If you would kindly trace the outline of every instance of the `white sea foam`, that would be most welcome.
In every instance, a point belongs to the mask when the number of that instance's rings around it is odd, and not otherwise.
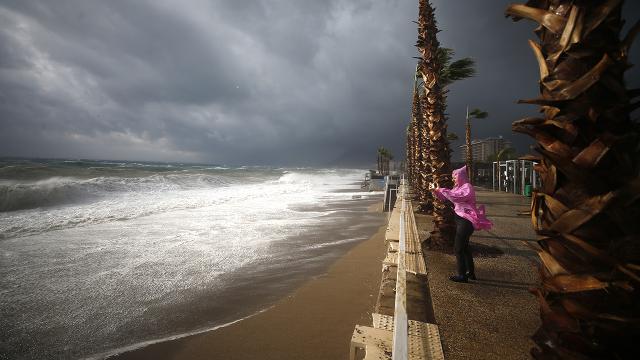
[[[232,185],[231,181],[222,177],[197,174],[156,175],[139,178],[125,178],[103,177],[87,179],[64,178],[56,177],[30,183],[0,182],[0,210],[26,209],[22,211],[0,213],[0,239],[32,235],[57,230],[121,220],[128,220],[170,211],[218,206],[228,203],[248,203],[241,206],[269,207],[276,204],[286,207],[293,204],[316,203],[324,198],[347,198],[359,193],[329,193],[345,184],[346,179],[353,180],[353,176],[328,171],[322,174],[296,173],[286,173],[277,180],[251,184]]]
[[[353,195],[371,196],[358,191],[358,186],[347,186],[359,180],[364,172],[343,170],[307,171],[291,170],[276,176],[270,173],[263,181],[256,181],[257,175],[237,181],[231,176],[171,173],[140,177],[53,178],[25,183],[4,181],[3,185],[51,196],[57,192],[80,193],[78,197],[52,205],[0,213],[0,314],[5,324],[1,334],[11,347],[23,341],[21,333],[36,338],[56,335],[69,349],[55,347],[58,355],[84,354],[127,345],[120,342],[109,343],[112,336],[132,322],[147,322],[150,310],[190,301],[188,295],[200,291],[214,291],[229,285],[224,275],[272,257],[290,257],[277,245],[287,238],[300,234],[330,219],[338,209],[322,207],[331,202],[352,199]],[[319,249],[355,240],[349,238],[308,244],[302,248]],[[350,187],[353,192],[333,192]],[[87,344],[86,333],[91,333],[92,339]],[[26,357],[42,357],[35,352]]]

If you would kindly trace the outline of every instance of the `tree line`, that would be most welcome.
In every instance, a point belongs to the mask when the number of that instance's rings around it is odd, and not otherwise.
[[[535,33],[539,40],[528,42],[538,63],[539,81],[540,97],[518,102],[540,106],[540,114],[513,122],[512,130],[535,138],[537,155],[528,156],[536,162],[543,184],[532,197],[532,224],[539,237],[540,285],[532,291],[539,301],[542,325],[532,337],[536,345],[530,352],[536,359],[615,359],[640,358],[640,349],[635,342],[640,336],[640,179],[640,125],[631,119],[631,112],[640,107],[639,89],[627,89],[623,76],[630,67],[628,59],[629,49],[640,28],[637,22],[623,38],[622,0],[531,0],[524,4],[509,5],[505,13],[515,21],[526,19],[539,23]],[[411,120],[407,129],[406,172],[420,211],[433,213],[434,229],[424,244],[434,249],[451,248],[454,230],[452,209],[431,195],[430,187],[451,187],[451,152],[447,130],[446,103],[447,87],[451,82],[475,75],[473,59],[451,62],[454,54],[452,50],[440,47],[434,9],[429,0],[418,0],[417,45],[419,55],[413,83]],[[485,112],[479,110],[468,113],[466,121],[467,162],[471,165],[470,150],[470,119],[488,117]]]

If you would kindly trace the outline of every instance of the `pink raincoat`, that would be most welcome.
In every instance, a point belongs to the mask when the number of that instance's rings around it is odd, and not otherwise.
[[[457,185],[452,188],[454,189],[438,188],[434,189],[434,194],[440,199],[444,201],[445,199],[450,201],[455,205],[454,210],[456,214],[468,220],[472,223],[475,230],[491,229],[492,223],[485,215],[485,209],[483,204],[476,208],[476,200],[474,188],[468,181],[466,166],[462,167],[453,171],[452,175],[457,181]]]

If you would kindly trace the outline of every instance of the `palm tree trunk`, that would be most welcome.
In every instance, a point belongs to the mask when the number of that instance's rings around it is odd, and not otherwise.
[[[412,168],[409,179],[414,196],[419,196],[419,191],[417,178],[419,173],[419,154],[416,152],[419,147],[417,133],[416,129],[418,125],[417,122],[417,114],[418,110],[417,106],[419,106],[417,98],[417,87],[414,79],[414,85],[412,97],[413,98],[412,105],[411,119],[408,131],[412,140],[410,144],[407,145],[410,152]]]
[[[421,168],[422,170],[421,161],[421,156],[420,151],[421,145],[421,141],[419,133],[420,131],[420,122],[418,121],[419,115],[418,110],[414,102],[412,114],[413,114],[411,131],[414,139],[412,155],[413,155],[414,167],[414,172],[412,181],[412,185],[416,195],[419,197],[421,191],[420,184]]]
[[[405,169],[408,182],[410,185],[412,180],[413,175],[412,150],[413,149],[412,142],[413,142],[411,130],[411,122],[406,131],[406,136],[405,159]]]
[[[452,187],[450,160],[450,154],[447,137],[446,119],[444,113],[444,96],[439,83],[439,77],[441,65],[437,55],[439,44],[436,35],[438,31],[436,26],[434,10],[428,0],[419,0],[418,37],[417,46],[422,58],[421,73],[424,82],[425,94],[424,108],[422,107],[423,115],[427,121],[428,127],[429,150],[428,157],[430,161],[433,182],[439,187]],[[433,248],[448,248],[452,246],[454,232],[453,213],[451,208],[438,199],[433,198],[433,208],[434,229],[429,239],[429,246]]]
[[[386,155],[383,153],[381,160],[382,166],[382,171],[383,175],[387,175],[386,162]]]
[[[413,138],[411,130],[411,119],[410,122],[406,129],[406,140],[405,155],[405,159],[404,170],[406,174],[406,180],[410,186],[413,176],[413,162],[412,155],[413,147],[412,142],[413,144]]]
[[[420,114],[418,94],[418,90],[414,83],[413,101],[412,104],[412,116],[411,129],[414,140],[413,146],[414,168],[414,176],[412,180],[412,186],[419,200],[422,190],[421,185],[422,157],[420,152],[422,141],[420,135],[420,128],[421,124],[419,120]]]
[[[471,130],[470,119],[468,115],[468,108],[467,110],[466,127],[465,131],[466,145],[466,163],[469,180],[472,185],[473,183],[473,170],[472,168],[473,164],[473,160],[471,140]]]
[[[430,210],[432,206],[432,196],[429,190],[428,186],[431,180],[430,171],[431,168],[428,159],[428,135],[422,114],[420,94],[419,90],[414,83],[414,88],[412,106],[412,131],[417,142],[414,147],[416,168],[416,175],[414,180],[414,184],[419,204],[418,208],[422,213]]]
[[[413,119],[412,130],[414,141],[413,147],[414,167],[414,171],[413,186],[415,190],[419,200],[422,192],[425,190],[421,188],[421,176],[423,170],[422,163],[422,159],[421,150],[422,146],[421,131],[422,122],[421,121],[421,113],[418,107],[417,112],[414,112]],[[419,107],[419,102],[417,106]]]
[[[640,127],[630,119],[630,112],[639,105],[630,103],[639,91],[626,91],[623,74],[628,69],[627,54],[633,37],[640,29],[637,23],[625,40],[620,40],[622,1],[531,0],[526,5],[510,5],[506,13],[515,19],[529,18],[542,24],[536,31],[541,43],[529,42],[539,63],[541,97],[520,102],[541,105],[543,117],[527,118],[513,123],[513,130],[533,136],[538,144],[537,151],[542,155],[539,168],[542,178],[542,188],[532,199],[532,222],[537,233],[545,237],[540,240],[541,284],[534,292],[540,303],[542,324],[533,338],[538,347],[531,350],[534,357],[544,359],[579,358],[640,359],[640,347],[636,344],[640,336],[640,220]]]
[[[382,164],[383,168],[383,173],[384,175],[388,175],[388,160],[386,156],[383,156]]]
[[[428,119],[425,115],[424,109],[426,109],[426,98],[423,92],[419,96],[420,109],[419,120],[421,124],[420,130],[421,146],[420,150],[421,154],[421,163],[422,167],[421,172],[420,183],[421,193],[419,210],[424,213],[431,213],[433,209],[433,196],[428,186],[433,182],[433,174],[430,155],[430,143]]]

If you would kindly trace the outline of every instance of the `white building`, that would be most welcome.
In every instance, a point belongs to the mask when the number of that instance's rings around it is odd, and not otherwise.
[[[472,153],[472,157],[473,161],[487,161],[490,156],[497,153],[505,148],[512,147],[510,141],[504,139],[501,135],[500,137],[492,137],[480,140],[472,140],[471,145]],[[466,145],[461,145],[459,146],[461,153],[461,161],[466,163]]]

